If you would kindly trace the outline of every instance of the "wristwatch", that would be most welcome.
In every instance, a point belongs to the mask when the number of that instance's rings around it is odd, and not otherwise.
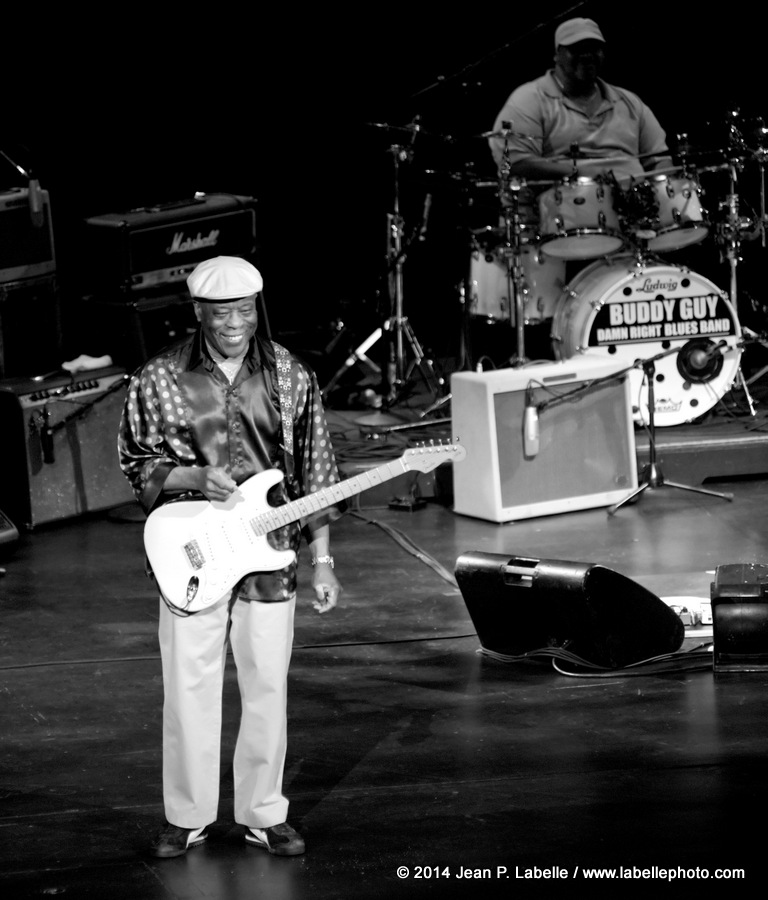
[[[320,563],[325,563],[329,565],[333,570],[334,566],[334,558],[329,555],[324,556],[320,556],[312,559],[311,563],[313,567]]]

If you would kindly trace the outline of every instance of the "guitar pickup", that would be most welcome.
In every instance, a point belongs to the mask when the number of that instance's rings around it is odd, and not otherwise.
[[[191,541],[183,545],[183,548],[193,569],[201,569],[205,564],[205,559],[201,551],[197,541]]]

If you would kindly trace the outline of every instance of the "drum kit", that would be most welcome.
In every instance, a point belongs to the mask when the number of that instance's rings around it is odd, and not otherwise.
[[[753,416],[755,408],[740,367],[741,352],[748,341],[739,321],[737,272],[743,242],[760,236],[765,241],[763,174],[767,146],[761,122],[747,139],[737,111],[728,115],[728,139],[714,151],[692,151],[685,135],[678,135],[677,163],[667,168],[645,171],[620,182],[609,172],[613,159],[600,160],[610,174],[588,178],[578,175],[579,149],[572,147],[573,175],[560,181],[528,181],[510,175],[508,140],[513,135],[508,125],[478,137],[503,139],[504,151],[496,183],[477,180],[471,189],[480,192],[494,189],[498,212],[497,221],[469,229],[470,263],[463,307],[469,320],[508,328],[516,334],[509,366],[526,366],[526,328],[533,325],[550,326],[548,347],[555,359],[567,360],[584,354],[607,357],[631,367],[642,358],[655,359],[653,407],[650,412],[647,373],[639,364],[630,372],[635,422],[669,426],[689,422],[709,412],[735,385],[743,390]],[[668,261],[662,256],[700,244],[712,236],[729,268],[729,292],[683,265]],[[760,215],[744,216],[740,210],[739,177],[748,163],[756,163],[760,180]],[[728,191],[715,209],[704,208],[702,181],[715,172],[728,173]],[[704,165],[707,156],[717,161]]]
[[[755,408],[741,370],[742,350],[749,342],[768,343],[740,322],[737,273],[744,241],[766,240],[764,169],[768,153],[768,130],[759,119],[748,121],[736,110],[726,114],[725,127],[711,149],[692,148],[686,133],[677,135],[676,151],[668,166],[615,178],[611,166],[620,171],[627,158],[599,158],[607,174],[586,177],[579,173],[579,163],[590,157],[574,145],[564,159],[573,162],[573,175],[557,181],[529,181],[512,175],[507,141],[515,135],[507,121],[500,130],[472,136],[472,141],[502,138],[504,148],[496,178],[477,178],[472,164],[450,171],[441,183],[459,187],[468,261],[460,288],[463,321],[460,365],[482,371],[484,364],[522,366],[538,361],[526,357],[526,342],[534,326],[538,340],[546,333],[545,359],[567,360],[584,355],[603,357],[627,365],[636,424],[674,426],[704,417],[732,388],[742,389],[752,416]],[[385,369],[383,407],[395,404],[417,372],[436,398],[428,413],[451,400],[405,315],[403,269],[409,251],[424,238],[433,194],[427,192],[421,221],[407,234],[400,201],[400,169],[412,162],[417,141],[431,138],[454,145],[460,140],[425,130],[418,115],[408,126],[368,123],[394,139],[388,151],[393,163],[394,202],[387,219],[387,271],[391,316],[354,351],[323,392],[329,392],[349,366],[368,361],[367,350],[382,338],[388,339],[389,354]],[[686,251],[712,240],[729,268],[728,290],[666,255]],[[487,333],[493,325],[496,345],[503,344],[505,362],[473,353],[470,324]],[[759,211],[745,215],[740,204],[740,176],[758,175]],[[712,205],[710,188],[702,186],[718,172],[728,180]],[[649,390],[646,359],[653,360],[654,390]]]

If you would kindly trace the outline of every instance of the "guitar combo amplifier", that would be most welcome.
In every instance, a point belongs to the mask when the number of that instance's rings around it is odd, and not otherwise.
[[[585,354],[570,360],[480,373],[466,372],[454,373],[451,378],[453,435],[467,450],[466,458],[453,464],[454,511],[498,523],[613,504],[627,497],[637,486],[637,463],[628,374],[622,364]]]
[[[256,218],[254,198],[230,194],[197,194],[191,199],[135,209],[127,212],[100,215],[86,220],[85,248],[92,273],[91,288],[96,291],[118,291],[133,294],[149,291],[159,287],[182,283],[198,263],[210,257],[221,255],[239,256],[252,260],[256,253]]]
[[[18,526],[30,529],[38,525],[135,502],[135,497],[118,464],[117,437],[127,385],[125,371],[117,366],[68,375],[64,374],[39,382],[26,378],[0,380],[0,414],[4,427],[4,436],[0,446],[0,465],[5,473],[12,473],[0,487],[0,506]]]

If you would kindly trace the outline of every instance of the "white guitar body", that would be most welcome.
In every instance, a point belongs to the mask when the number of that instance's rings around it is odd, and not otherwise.
[[[191,613],[207,608],[224,598],[243,577],[251,573],[280,570],[291,564],[297,555],[291,550],[279,552],[269,545],[267,536],[272,531],[322,510],[369,488],[410,471],[429,472],[443,462],[463,459],[467,453],[459,444],[431,444],[427,446],[407,449],[401,458],[277,507],[270,506],[267,500],[268,491],[283,479],[283,473],[275,468],[256,474],[243,482],[227,501],[181,500],[161,506],[150,513],[144,526],[144,545],[150,565],[161,592],[168,602],[179,609]]]
[[[188,500],[170,503],[156,509],[147,519],[144,535],[150,565],[163,594],[169,602],[181,609],[200,610],[213,604],[226,595],[239,580],[253,572],[279,570],[291,564],[296,557],[293,551],[278,551],[270,546],[266,535],[256,534],[250,524],[253,518],[272,509],[267,500],[267,491],[284,477],[281,471],[274,469],[257,474],[243,482],[227,501]]]

